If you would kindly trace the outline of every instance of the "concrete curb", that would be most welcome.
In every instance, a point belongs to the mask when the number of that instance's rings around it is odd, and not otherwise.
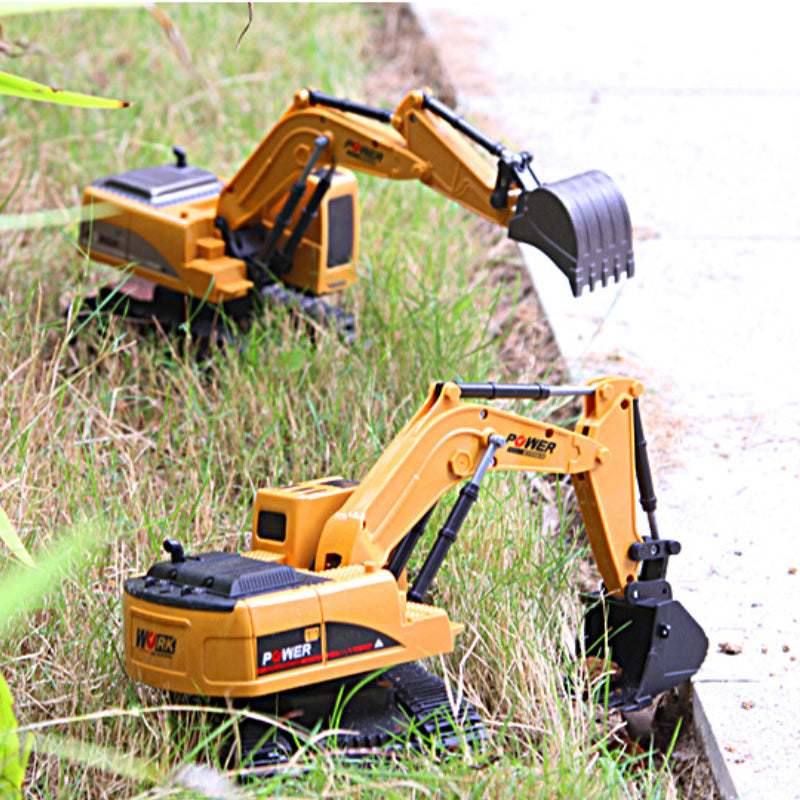
[[[703,706],[698,688],[692,684],[692,709],[694,730],[696,735],[699,739],[710,764],[718,789],[724,800],[736,800],[739,796],[719,743]]]

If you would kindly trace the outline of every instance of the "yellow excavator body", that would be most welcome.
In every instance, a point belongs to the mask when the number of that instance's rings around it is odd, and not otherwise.
[[[245,260],[231,256],[216,224],[218,195],[223,183],[208,172],[197,180],[208,185],[212,194],[193,199],[171,202],[167,190],[161,198],[156,193],[139,190],[146,168],[103,180],[84,189],[84,205],[112,204],[120,213],[82,224],[80,242],[92,259],[120,268],[155,284],[215,304],[244,297],[254,288]],[[343,290],[355,283],[359,235],[358,188],[354,173],[338,168],[333,175],[332,184],[297,249],[290,270],[281,276],[281,281],[300,292],[321,295]],[[184,168],[155,167],[161,189],[168,187],[171,174],[178,173],[174,178],[175,185],[186,181],[180,174]],[[266,231],[271,230],[280,207],[277,201],[264,210],[262,221]],[[319,176],[311,174],[308,180],[304,199],[307,204],[319,181]],[[295,226],[300,215],[299,209],[292,218]]]
[[[311,573],[284,567],[285,576],[298,586],[240,599],[230,612],[164,606],[125,595],[125,670],[138,681],[182,694],[238,698],[257,697],[365,672],[371,672],[451,651],[462,626],[451,622],[443,609],[408,602],[391,573],[369,564]],[[264,551],[242,553],[242,558],[263,562],[267,571],[253,574],[271,575],[283,566],[265,557]]]
[[[154,295],[162,289],[160,301],[134,307],[139,315],[151,314],[175,325],[185,313],[183,298],[224,307],[228,317],[250,316],[254,305],[238,301],[257,295],[279,297],[270,287],[282,286],[325,316],[329,307],[321,298],[355,283],[360,227],[356,172],[391,180],[418,181],[507,230],[511,238],[538,247],[567,275],[574,294],[633,274],[632,231],[625,200],[609,177],[595,170],[550,184],[540,184],[532,171],[530,153],[513,153],[466,122],[423,89],[411,91],[394,110],[378,109],[304,88],[295,93],[293,102],[229,181],[188,163],[182,150],[175,147],[176,163],[135,169],[98,180],[84,190],[85,205],[113,204],[120,213],[81,224],[80,243],[91,259],[114,266],[150,284]],[[488,151],[498,162],[494,167],[473,145]]]
[[[428,600],[427,591],[487,472],[516,471],[571,476],[590,544],[604,583],[604,599],[632,639],[632,655],[622,651],[613,653],[625,676],[623,702],[637,707],[649,701],[656,687],[663,691],[693,673],[702,661],[707,643],[701,629],[673,599],[664,578],[667,557],[680,551],[675,542],[642,538],[637,531],[635,505],[637,474],[642,472],[642,451],[634,448],[640,382],[622,378],[605,378],[574,390],[549,387],[435,383],[422,407],[406,424],[359,483],[334,476],[258,491],[253,514],[251,550],[240,554],[216,552],[187,555],[174,539],[164,543],[172,560],[155,564],[146,575],[126,580],[124,597],[125,667],[134,680],[182,694],[232,698],[261,698],[288,691],[300,691],[452,651],[461,626]],[[573,431],[484,403],[466,402],[470,398],[509,397],[542,398],[559,391],[579,393],[584,399],[584,412]],[[410,589],[407,584],[407,563],[432,510],[448,490],[463,483],[461,494]]]

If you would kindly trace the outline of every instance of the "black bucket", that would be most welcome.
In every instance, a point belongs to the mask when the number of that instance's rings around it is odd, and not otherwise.
[[[605,286],[611,277],[618,282],[622,276],[632,277],[634,270],[631,223],[626,201],[610,177],[599,171],[589,171],[521,194],[509,226],[509,236],[514,240],[531,244],[544,252],[567,276],[574,296],[578,297],[585,286],[591,291],[599,284]]]
[[[668,584],[657,582],[667,588],[664,599],[632,603],[627,600],[608,597],[599,600],[588,610],[584,622],[584,648],[587,655],[609,660],[617,666],[610,680],[608,706],[627,710],[636,710],[648,706],[657,695],[689,680],[701,666],[707,653],[708,640],[702,628],[677,600],[672,599]]]

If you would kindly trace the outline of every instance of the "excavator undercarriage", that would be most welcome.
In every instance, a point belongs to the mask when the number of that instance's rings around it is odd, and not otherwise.
[[[481,717],[468,701],[456,698],[443,680],[417,663],[403,663],[375,675],[370,673],[231,704],[244,715],[235,734],[225,744],[225,754],[231,763],[242,765],[246,772],[268,774],[308,743],[313,731],[313,747],[336,753],[339,758],[361,761],[402,754],[413,751],[444,757],[468,748],[478,752],[488,737]],[[279,720],[284,723],[279,727],[271,720]]]

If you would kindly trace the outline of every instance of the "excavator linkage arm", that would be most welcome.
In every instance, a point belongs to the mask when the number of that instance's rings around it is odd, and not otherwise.
[[[583,649],[593,656],[613,659],[620,671],[607,702],[627,708],[646,706],[656,694],[679,684],[695,673],[705,657],[708,642],[701,628],[673,596],[665,578],[667,559],[681,550],[677,542],[659,539],[652,519],[650,537],[643,539],[637,531],[635,506],[637,481],[644,510],[651,516],[656,506],[637,409],[642,383],[623,378],[604,378],[579,388],[517,385],[441,383],[433,386],[425,403],[395,438],[337,512],[332,515],[322,529],[315,560],[318,569],[364,563],[386,566],[397,576],[405,566],[432,509],[448,489],[468,480],[408,596],[420,603],[476,496],[484,472],[520,471],[570,475],[593,554],[605,587],[587,614]],[[481,403],[463,402],[467,399],[543,399],[553,394],[576,394],[584,397],[584,412],[572,431]]]
[[[329,139],[318,165],[334,165],[394,180],[418,180],[467,209],[505,228],[512,239],[535,246],[547,255],[567,277],[574,295],[633,274],[632,230],[625,199],[609,177],[595,170],[542,186],[531,169],[531,153],[514,153],[472,125],[424,90],[412,90],[393,111],[368,106],[306,89],[296,92],[293,103],[222,191],[217,202],[217,216],[231,232],[256,223],[288,192],[308,163],[319,135]],[[495,169],[472,145],[477,145],[498,160]]]
[[[518,386],[443,383],[434,385],[421,409],[396,436],[341,509],[324,526],[315,557],[320,569],[332,563],[345,565],[369,561],[384,566],[404,535],[447,490],[472,476],[491,437],[500,436],[506,445],[497,451],[489,471],[525,471],[572,476],[592,549],[609,593],[621,596],[626,585],[636,580],[640,563],[631,556],[630,548],[643,542],[636,529],[635,498],[635,459],[633,443],[633,401],[643,389],[639,382],[620,378],[609,378],[583,388],[559,391],[585,394],[586,411],[573,431],[485,404],[466,402],[461,398],[542,398],[559,389],[540,385]]]

